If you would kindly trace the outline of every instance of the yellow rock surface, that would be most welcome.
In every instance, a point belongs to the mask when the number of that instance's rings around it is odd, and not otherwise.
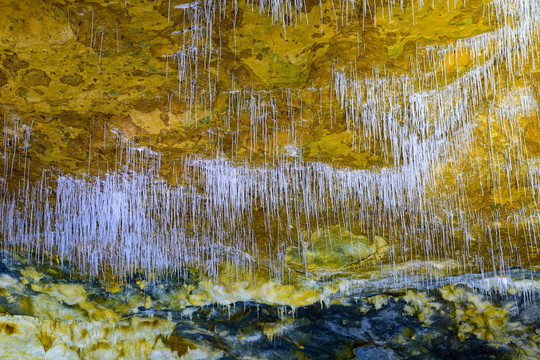
[[[291,247],[287,249],[287,264],[301,268],[305,267],[309,272],[326,271],[337,271],[361,262],[372,259],[383,254],[387,247],[386,241],[380,237],[376,237],[375,244],[371,244],[366,236],[358,235],[353,234],[347,230],[336,226],[325,229],[321,229],[320,232],[313,232],[310,241],[303,243],[301,247]]]

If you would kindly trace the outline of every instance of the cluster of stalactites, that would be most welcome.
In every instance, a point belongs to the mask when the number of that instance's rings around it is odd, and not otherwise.
[[[205,0],[179,5],[169,10],[169,20],[171,11],[181,12],[184,19],[181,29],[173,31],[172,35],[178,35],[180,50],[162,56],[166,58],[166,74],[168,78],[170,66],[178,72],[178,90],[167,93],[167,100],[170,105],[175,97],[187,104],[185,123],[198,125],[199,118],[213,117],[212,105],[218,94],[217,90],[219,81],[221,53],[222,53],[221,28],[215,25],[216,21],[226,17],[233,17],[234,51],[236,57],[236,28],[238,8],[238,1],[229,2],[218,0]],[[349,21],[361,16],[363,27],[367,18],[376,23],[378,14],[391,20],[396,4],[394,0],[385,2],[369,1],[345,1],[334,4],[333,0],[331,2],[334,17],[335,31],[348,25]],[[304,17],[308,27],[309,25],[306,5],[303,0],[288,1],[278,0],[264,0],[257,2],[248,0],[247,4],[254,12],[256,7],[259,13],[270,16],[273,24],[282,24],[285,38],[287,33],[287,27],[293,23],[296,29]],[[512,37],[502,30],[499,41],[505,41],[509,44],[519,43],[525,45],[521,37],[523,30],[510,29]],[[490,9],[490,13],[500,11],[501,7],[496,1]],[[428,52],[443,53],[449,49],[427,48]],[[522,1],[520,7],[532,11],[537,9],[531,6],[527,7],[528,2]],[[413,13],[416,6],[420,10],[423,6],[423,1],[419,1],[411,7]],[[321,33],[323,30],[323,2],[320,0],[321,14]],[[489,45],[497,41],[493,35],[489,41]],[[403,13],[403,2],[399,1],[399,7]],[[219,44],[214,41],[214,37],[219,37]],[[172,111],[169,111],[169,122],[172,117]],[[528,24],[535,21],[523,21]],[[515,43],[510,40],[520,40]],[[477,44],[483,43],[480,39]]]
[[[460,180],[448,198],[429,197],[429,192],[438,185],[437,178],[446,162],[458,163],[475,144],[473,133],[479,108],[487,108],[489,139],[495,129],[507,135],[510,144],[503,155],[498,154],[493,143],[487,146],[494,201],[502,198],[501,188],[531,191],[537,202],[540,171],[535,160],[530,158],[524,145],[524,131],[517,119],[539,110],[530,89],[512,93],[508,82],[503,81],[503,68],[511,77],[521,76],[530,62],[535,65],[539,15],[536,4],[528,1],[494,2],[493,8],[500,27],[491,33],[461,41],[445,48],[428,48],[424,60],[431,70],[398,77],[375,73],[363,79],[333,68],[333,92],[345,113],[345,123],[355,136],[353,150],[374,150],[377,143],[390,145],[378,147],[387,160],[393,159],[396,167],[376,170],[357,170],[335,167],[317,162],[304,162],[301,157],[279,157],[276,132],[285,130],[295,146],[298,138],[291,91],[285,91],[291,123],[285,127],[278,124],[277,98],[266,92],[233,88],[229,93],[229,112],[223,123],[228,132],[236,132],[232,147],[238,149],[239,113],[249,116],[250,149],[254,148],[259,137],[263,140],[265,154],[272,148],[273,161],[258,165],[223,159],[220,151],[213,160],[187,156],[180,161],[179,184],[173,186],[161,179],[161,154],[117,135],[115,169],[102,177],[44,175],[39,183],[12,194],[4,187],[1,204],[3,247],[13,251],[21,251],[40,261],[65,261],[92,277],[105,277],[111,273],[122,280],[140,272],[151,278],[183,273],[186,268],[196,268],[210,276],[219,277],[223,264],[231,264],[253,270],[265,265],[276,279],[282,279],[287,270],[285,255],[288,247],[311,248],[311,234],[324,232],[334,224],[349,231],[388,237],[390,245],[387,262],[393,264],[427,259],[435,267],[442,263],[448,267],[457,266],[460,272],[492,270],[502,274],[511,266],[532,266],[520,253],[521,239],[525,240],[527,254],[538,253],[539,215],[537,209],[522,207],[506,213],[499,211],[484,212],[471,209],[465,182]],[[181,50],[166,59],[178,62],[180,95],[197,110],[199,101],[213,92],[200,92],[193,79],[198,77],[200,56],[210,65],[213,48],[210,33],[199,30],[213,21],[206,11],[216,11],[198,4],[182,8],[189,14],[193,27],[190,39]],[[3,167],[5,184],[15,168],[28,169],[26,152],[32,128],[4,120]],[[469,52],[473,67],[441,88],[435,82],[437,74],[446,74],[446,60],[460,52]],[[470,157],[471,167],[481,174],[481,158]],[[208,76],[209,87],[218,80]]]
[[[312,247],[310,234],[323,232],[335,224],[350,231],[360,231],[371,236],[386,235],[391,241],[390,261],[394,264],[422,259],[432,261],[433,266],[458,266],[461,271],[495,271],[503,274],[509,266],[527,265],[516,250],[513,257],[496,250],[502,248],[501,226],[493,228],[494,221],[519,231],[533,252],[538,232],[537,213],[521,209],[505,219],[497,211],[488,215],[468,209],[468,195],[462,186],[458,187],[453,198],[428,200],[423,178],[413,166],[378,171],[337,168],[321,163],[309,163],[301,161],[281,162],[274,166],[239,164],[223,159],[184,158],[179,164],[181,171],[180,184],[171,186],[159,177],[159,155],[147,148],[133,147],[131,143],[119,137],[119,170],[99,178],[44,175],[40,184],[28,188],[25,194],[5,194],[2,200],[2,224],[3,246],[10,250],[21,251],[39,261],[69,262],[73,267],[90,276],[104,278],[112,273],[121,280],[130,279],[137,271],[152,279],[182,273],[186,268],[195,268],[210,276],[219,277],[223,264],[229,264],[254,270],[262,266],[268,267],[276,279],[282,279],[286,272],[285,254],[288,246],[298,246],[304,251]],[[493,242],[488,254],[493,258],[487,260],[477,251],[478,242]],[[525,228],[522,223],[529,218]]]

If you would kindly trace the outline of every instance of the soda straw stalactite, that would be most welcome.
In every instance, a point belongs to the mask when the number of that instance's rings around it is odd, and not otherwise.
[[[485,15],[495,27],[491,31],[438,46],[417,47],[408,75],[383,68],[357,71],[356,63],[336,60],[328,71],[329,83],[304,89],[244,84],[232,65],[238,61],[237,39],[238,4],[206,0],[174,5],[167,1],[167,23],[183,23],[170,34],[177,41],[175,50],[164,55],[164,77],[178,76],[166,99],[168,130],[188,129],[201,138],[199,154],[169,153],[140,139],[128,139],[108,125],[103,127],[103,148],[114,149],[114,166],[107,167],[99,160],[99,137],[88,135],[87,171],[83,174],[47,170],[31,183],[29,147],[33,127],[14,116],[4,115],[2,155],[2,247],[39,262],[60,265],[67,263],[88,277],[104,279],[112,275],[121,283],[141,274],[150,280],[183,274],[189,268],[216,280],[233,266],[255,274],[263,267],[275,281],[282,281],[293,271],[311,277],[317,270],[309,266],[318,250],[337,254],[335,243],[348,235],[354,250],[353,234],[365,234],[371,247],[383,246],[375,262],[360,253],[342,272],[376,267],[382,274],[391,270],[394,283],[406,283],[411,276],[435,282],[434,273],[442,269],[447,274],[490,271],[503,277],[512,266],[532,268],[539,256],[538,237],[540,166],[528,144],[526,119],[538,114],[534,78],[525,75],[536,67],[540,12],[537,2],[525,0],[493,1],[485,6]],[[323,6],[334,17],[324,27],[339,33],[355,22],[375,26],[394,15],[395,2],[319,2],[323,33]],[[275,0],[247,4],[255,11],[270,18],[272,25],[283,27],[283,40],[305,21],[309,27],[307,4],[302,1],[286,2]],[[348,158],[334,165],[306,155],[310,145],[317,141],[313,128],[329,137],[338,133],[354,155],[380,159],[355,168]],[[103,52],[104,32],[91,12],[90,55],[101,30],[98,65],[100,75]],[[220,64],[222,37],[219,21],[230,16],[227,62]],[[361,53],[359,28],[352,32],[356,56]],[[409,3],[416,22],[424,2]],[[292,252],[301,260],[301,270],[287,258]],[[116,52],[119,56],[119,29],[115,24]],[[161,161],[174,157],[172,169]],[[184,121],[172,121],[181,113]],[[324,246],[314,240],[324,238]]]

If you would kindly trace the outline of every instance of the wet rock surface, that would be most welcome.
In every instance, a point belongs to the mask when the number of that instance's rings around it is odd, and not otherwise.
[[[71,279],[66,270],[35,266],[8,256],[0,264],[0,327],[0,355],[9,358],[20,353],[19,342],[32,342],[25,352],[29,358],[42,359],[60,356],[76,359],[100,355],[102,359],[115,359],[123,352],[154,359],[163,358],[248,359],[535,359],[539,354],[537,330],[540,326],[540,294],[538,282],[520,277],[521,269],[516,269],[513,280],[509,277],[503,279],[506,285],[498,290],[491,287],[502,282],[497,277],[445,279],[426,288],[402,289],[390,292],[375,292],[357,290],[354,296],[342,294],[310,305],[294,307],[231,300],[227,303],[198,306],[189,305],[179,306],[177,298],[186,287],[198,288],[198,281],[187,273],[184,279],[154,283],[135,279],[128,285],[115,289],[96,282]],[[143,340],[146,345],[132,348],[132,343]],[[449,285],[458,279],[462,285]],[[119,333],[112,338],[109,331]],[[75,334],[67,338],[66,331]]]
[[[458,322],[451,316],[453,305],[438,297],[437,302],[443,312],[433,316],[431,325],[425,326],[416,316],[404,315],[406,303],[403,299],[391,297],[386,305],[376,310],[366,299],[345,299],[346,304],[326,307],[318,304],[292,310],[272,307],[262,304],[247,304],[239,303],[227,308],[212,307],[198,310],[189,315],[189,320],[178,320],[173,334],[195,344],[202,343],[224,352],[223,358],[244,358],[255,357],[269,359],[353,359],[403,359],[513,359],[524,353],[520,341],[503,344],[495,344],[470,334],[463,339],[459,338],[454,330]],[[536,303],[526,303],[520,302],[511,321],[528,322],[528,318],[518,315],[518,310],[538,309]],[[499,302],[497,306],[503,307],[515,299],[507,298],[492,299]],[[520,334],[523,338],[536,334],[532,327],[525,331]],[[429,295],[437,295],[437,291],[430,291]],[[537,293],[535,301],[540,300]],[[538,328],[538,322],[533,327]]]

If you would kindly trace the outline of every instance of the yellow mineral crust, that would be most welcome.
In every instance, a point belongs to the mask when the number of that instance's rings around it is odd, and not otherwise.
[[[366,299],[366,301],[372,303],[376,310],[382,309],[381,308],[384,306],[389,303],[390,298],[389,296],[383,295],[375,295],[377,296],[370,297]]]
[[[468,336],[472,335],[482,340],[486,340],[490,343],[495,345],[499,344],[520,343],[524,345],[521,350],[520,358],[527,359],[536,359],[540,354],[540,349],[538,345],[536,337],[533,335],[526,339],[518,338],[512,331],[516,324],[509,323],[508,308],[499,306],[487,300],[485,296],[470,291],[463,287],[449,285],[439,289],[440,293],[445,300],[451,302],[454,306],[454,310],[451,316],[455,319],[458,330],[458,337],[463,340]],[[523,286],[519,281],[516,287]]]
[[[294,307],[308,305],[316,302],[321,299],[321,292],[318,288],[313,289],[306,286],[298,286],[278,283],[271,281],[257,283],[247,282],[234,283],[230,284],[224,283],[215,283],[211,281],[203,281],[198,289],[188,295],[188,300],[190,305],[197,306],[208,305],[214,303],[226,305],[239,301],[251,301],[269,304],[280,305],[286,305]]]
[[[267,337],[268,339],[273,340],[274,336],[280,336],[289,331],[294,329],[292,318],[284,317],[281,322],[277,323],[263,323],[263,332]]]
[[[60,283],[45,284],[40,281],[45,275],[30,266],[20,272],[24,276],[20,282],[6,274],[0,276],[0,296],[24,303],[22,309],[32,315],[12,315],[0,312],[0,358],[5,359],[116,359],[122,357],[126,359],[173,359],[179,357],[161,340],[170,335],[175,326],[171,320],[134,316],[126,318],[120,315],[121,306],[114,309],[98,302],[89,300],[84,286],[78,284]],[[36,295],[20,297],[24,290],[24,286],[30,288]],[[29,280],[36,283],[28,284]]]
[[[412,315],[416,315],[423,325],[428,326],[432,324],[431,316],[439,309],[441,305],[439,303],[435,302],[433,298],[429,296],[424,292],[418,292],[409,289],[403,299],[407,304],[404,308],[405,313]]]
[[[77,322],[44,320],[34,317],[18,316],[0,316],[0,356],[4,359],[117,359],[121,357],[128,359],[172,359],[179,358],[162,342],[161,337],[169,335],[175,325],[171,322],[166,320],[152,319],[145,319],[134,317],[129,320],[115,322],[110,319],[103,321],[93,321]]]

